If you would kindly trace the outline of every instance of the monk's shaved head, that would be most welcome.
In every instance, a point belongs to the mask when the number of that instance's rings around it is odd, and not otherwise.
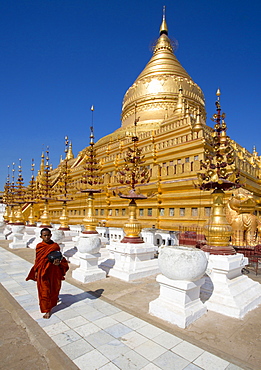
[[[50,229],[46,228],[43,228],[40,233],[41,236],[43,232],[49,232],[51,235],[51,233]]]

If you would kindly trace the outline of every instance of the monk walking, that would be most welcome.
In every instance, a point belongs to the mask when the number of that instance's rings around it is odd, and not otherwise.
[[[61,282],[64,278],[66,272],[69,268],[68,264],[65,258],[56,257],[52,260],[53,251],[60,251],[59,245],[51,240],[51,231],[47,228],[43,228],[40,235],[43,241],[36,246],[36,256],[34,265],[27,276],[26,280],[32,280],[37,281],[37,285],[40,309],[44,314],[43,318],[48,319],[50,318],[52,308],[57,305],[58,297],[61,286]]]

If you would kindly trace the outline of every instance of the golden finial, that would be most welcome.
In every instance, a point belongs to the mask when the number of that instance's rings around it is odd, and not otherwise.
[[[68,147],[69,143],[68,136],[65,136],[65,153],[69,152],[68,151]]]
[[[31,168],[31,174],[32,172],[31,178],[34,179],[34,168],[35,166],[34,159],[32,159]]]
[[[14,184],[14,183],[15,175],[14,177],[15,169],[14,167],[15,165],[14,161],[12,164],[12,184]]]
[[[45,165],[48,170],[50,169],[49,166],[49,158],[50,160],[49,155],[49,146],[47,146],[46,151],[46,161]]]
[[[94,105],[92,105],[90,109],[92,112],[92,120],[90,130],[91,131],[90,136],[90,145],[94,145],[94,139],[93,124],[94,109]]]
[[[10,165],[8,165],[7,168],[8,168],[7,181],[9,184],[10,180]]]
[[[183,106],[183,90],[181,85],[180,84],[178,98],[177,103],[175,109],[176,112],[181,113]]]
[[[42,152],[41,159],[40,169],[40,173],[43,174],[45,166],[44,161],[45,155],[44,157],[44,152]]]
[[[196,115],[196,122],[194,127],[193,128],[194,131],[197,132],[198,132],[202,129],[201,116],[200,109],[198,105]]]
[[[214,120],[218,117],[217,123],[220,124],[220,117],[221,119],[220,113],[221,109],[220,100],[221,92],[219,87],[216,92],[217,99],[215,103],[217,110],[218,113],[213,115],[212,120]]]
[[[69,147],[66,157],[67,160],[73,159],[74,157],[72,150],[72,142],[70,142],[69,145]]]
[[[163,18],[162,23],[160,27],[160,35],[164,34],[168,35],[168,29],[165,17],[165,12],[166,8],[167,7],[163,6]]]

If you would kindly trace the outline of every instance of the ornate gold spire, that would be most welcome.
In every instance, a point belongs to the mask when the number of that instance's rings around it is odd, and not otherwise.
[[[232,227],[229,225],[225,215],[224,206],[224,190],[228,190],[239,187],[239,173],[235,166],[235,156],[233,147],[232,147],[230,138],[226,135],[227,126],[225,122],[225,113],[221,113],[220,97],[221,93],[219,88],[216,93],[217,97],[216,106],[216,112],[211,119],[215,122],[213,133],[213,139],[209,143],[212,148],[205,148],[205,160],[201,162],[203,172],[198,173],[199,185],[200,189],[205,190],[214,190],[212,194],[213,201],[212,212],[207,225],[205,225],[205,233],[208,245],[202,247],[203,250],[211,254],[230,255],[236,253],[233,247],[229,245],[230,238],[232,234]]]
[[[173,48],[172,43],[168,36],[168,29],[165,17],[165,10],[164,10],[162,23],[160,29],[160,35],[155,45],[152,57],[144,69],[133,84],[127,91],[124,97],[122,109],[122,128],[133,123],[135,112],[135,104],[139,118],[139,125],[149,124],[151,129],[153,124],[159,124],[163,122],[168,110],[168,118],[177,114],[175,110],[180,91],[180,87],[182,88],[183,96],[187,104],[192,108],[196,108],[199,106],[203,117],[205,117],[205,106],[203,93],[197,84],[196,85],[189,75],[179,62],[173,52]]]
[[[42,152],[41,159],[40,169],[40,173],[43,174],[45,170],[45,165],[44,158],[45,160],[44,152]]]
[[[72,142],[70,142],[69,145],[68,151],[66,157],[67,160],[73,159],[74,157],[72,150]]]
[[[90,234],[97,234],[96,227],[98,223],[94,215],[94,193],[99,193],[102,191],[95,186],[102,183],[101,168],[98,159],[97,161],[96,151],[94,147],[94,135],[93,124],[94,106],[92,105],[90,109],[92,113],[92,123],[90,129],[90,144],[86,151],[85,158],[85,162],[83,166],[83,172],[81,180],[81,187],[82,185],[86,188],[81,190],[81,192],[87,193],[87,207],[85,216],[83,220],[84,228],[83,233]]]
[[[165,11],[166,7],[164,5],[163,7],[163,18],[162,23],[160,29],[160,35],[164,34],[163,33],[167,35],[168,35],[168,29],[165,17]]]
[[[254,144],[253,148],[253,152],[252,153],[254,157],[257,157],[258,156],[258,152],[256,151],[256,147]]]

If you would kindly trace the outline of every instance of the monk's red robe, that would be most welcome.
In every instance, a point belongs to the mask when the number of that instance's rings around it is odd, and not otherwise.
[[[55,251],[60,251],[60,246],[52,241],[50,244],[43,242],[37,244],[36,249],[36,257],[34,265],[27,276],[26,280],[32,280],[37,281],[37,285],[40,308],[42,313],[50,312],[52,308],[57,305],[58,297],[61,286],[61,282],[64,278],[66,272],[69,268],[68,264],[65,258],[62,259],[61,264],[57,266],[48,261],[47,257],[50,252]],[[37,272],[37,278],[35,275]]]

